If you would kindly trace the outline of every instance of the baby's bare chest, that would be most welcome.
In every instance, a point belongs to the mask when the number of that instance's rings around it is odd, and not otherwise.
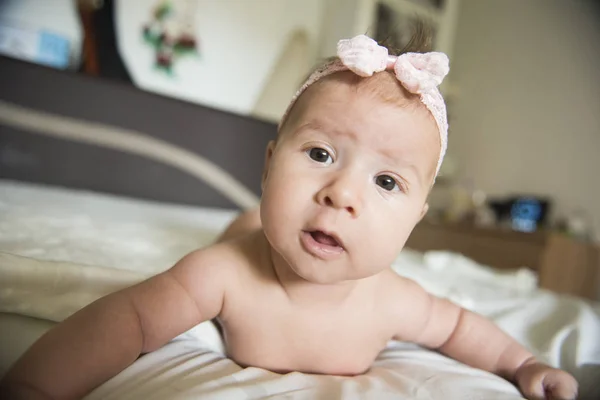
[[[353,375],[366,371],[391,337],[384,320],[374,310],[358,307],[348,307],[337,309],[333,307],[313,307],[306,309],[285,304],[274,304],[263,298],[240,306],[223,321],[223,325],[228,355],[240,364],[264,368],[276,371],[297,371],[338,375]]]

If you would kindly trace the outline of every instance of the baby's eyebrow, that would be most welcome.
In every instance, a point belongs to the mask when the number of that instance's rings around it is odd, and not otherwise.
[[[315,121],[310,121],[300,126],[299,131],[309,130],[313,130],[322,131],[323,129],[322,125],[319,123]]]
[[[422,173],[420,173],[419,169],[414,163],[410,163],[402,162],[397,155],[385,148],[381,148],[377,151],[384,158],[393,165],[398,168],[411,171],[413,176],[421,183],[425,182],[426,180]]]
[[[388,160],[390,162],[394,164],[399,164],[399,157],[395,154],[388,148],[387,147],[383,147],[378,149],[378,153]],[[411,166],[414,168],[414,165]]]
[[[330,124],[326,124],[319,120],[312,120],[300,126],[298,130],[299,133],[306,131],[315,131],[320,132],[334,136],[345,136],[349,137],[353,140],[356,141],[358,137],[356,132],[352,131],[342,130],[336,128]]]
[[[413,164],[407,164],[404,168],[412,172],[412,174],[416,177],[418,182],[420,183],[424,182],[424,178],[420,172],[419,174],[419,171],[417,167]]]

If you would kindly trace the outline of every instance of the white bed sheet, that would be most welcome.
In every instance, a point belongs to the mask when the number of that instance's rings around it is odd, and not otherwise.
[[[34,340],[53,324],[95,298],[165,269],[190,250],[208,244],[235,215],[233,211],[196,208],[161,204],[98,194],[0,180],[0,338],[0,374]],[[282,375],[255,368],[241,368],[225,357],[219,336],[211,323],[204,323],[174,340],[159,350],[147,355],[90,394],[89,399],[232,398],[333,398],[504,399],[521,398],[512,385],[490,374],[467,367],[436,353],[403,343],[391,342],[365,376],[350,378],[310,375],[298,373]],[[583,398],[600,398],[599,380],[600,376],[600,310],[596,304],[535,289],[536,277],[526,270],[500,274],[458,255],[440,252],[421,254],[404,250],[392,267],[399,273],[416,280],[432,293],[449,298],[466,307],[487,316],[546,361],[571,371],[580,381]]]

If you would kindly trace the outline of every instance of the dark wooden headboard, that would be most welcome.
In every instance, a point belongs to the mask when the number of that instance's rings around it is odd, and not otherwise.
[[[145,92],[128,85],[68,72],[58,71],[0,56],[0,179],[10,179],[78,188],[168,202],[226,208],[249,207],[259,197],[260,179],[266,144],[276,136],[276,125],[253,118],[234,114]]]

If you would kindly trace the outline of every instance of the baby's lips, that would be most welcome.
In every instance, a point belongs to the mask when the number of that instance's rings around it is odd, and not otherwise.
[[[310,230],[311,234],[313,232],[320,232],[320,233],[330,237],[336,242],[336,246],[340,247],[345,250],[345,245],[338,234],[336,232],[330,231],[326,229],[316,227],[318,228],[312,229]]]
[[[321,231],[315,231],[311,233],[311,234],[316,241],[322,244],[323,244],[334,247],[341,247],[339,242],[336,238]]]

